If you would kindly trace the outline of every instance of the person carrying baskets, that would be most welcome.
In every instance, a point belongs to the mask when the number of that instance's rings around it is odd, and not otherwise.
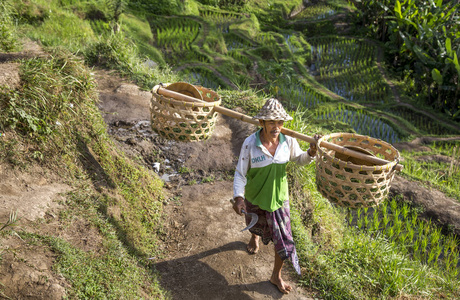
[[[310,143],[310,147],[306,152],[301,149],[296,139],[280,133],[285,121],[289,121],[293,118],[288,115],[281,104],[277,99],[270,98],[266,102],[254,119],[258,119],[261,129],[246,138],[242,146],[235,172],[233,185],[234,195],[234,203],[233,208],[237,214],[243,215],[243,211],[257,214],[259,218],[257,223],[250,229],[251,237],[246,250],[251,254],[256,254],[259,249],[259,238],[266,245],[273,240],[275,251],[275,258],[273,271],[270,280],[282,293],[287,294],[293,288],[281,279],[281,270],[286,259],[290,259],[296,271],[300,276],[300,268],[295,246],[292,235],[291,228],[288,185],[286,171],[287,162],[292,161],[300,165],[308,164],[314,161],[317,149],[316,143]],[[250,223],[250,218],[246,213],[246,224]],[[316,134],[313,138],[317,141],[321,136]]]

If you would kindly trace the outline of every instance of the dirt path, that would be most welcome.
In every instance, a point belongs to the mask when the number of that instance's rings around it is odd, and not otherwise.
[[[296,286],[292,268],[288,266],[283,269],[284,276],[295,289],[288,295],[283,295],[268,280],[272,269],[274,256],[273,245],[261,246],[261,250],[255,255],[249,255],[245,250],[246,244],[249,239],[249,232],[239,232],[244,226],[243,218],[238,216],[234,213],[228,200],[232,197],[232,181],[226,181],[211,183],[183,187],[181,191],[181,206],[169,206],[168,215],[171,221],[170,228],[171,239],[168,245],[169,256],[165,259],[156,264],[156,268],[161,274],[162,278],[161,283],[171,294],[173,299],[280,299],[312,299],[300,288]]]

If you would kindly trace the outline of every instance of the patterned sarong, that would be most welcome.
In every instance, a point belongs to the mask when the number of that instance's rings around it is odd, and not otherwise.
[[[256,213],[259,217],[258,221],[249,231],[257,235],[261,236],[262,241],[266,246],[271,240],[274,243],[275,249],[283,261],[289,258],[291,261],[297,273],[301,275],[300,268],[295,246],[292,235],[290,217],[289,201],[285,201],[283,207],[273,212],[268,212],[259,208],[258,206],[252,205],[249,201],[245,200],[246,207],[248,212]],[[250,223],[251,217],[246,215],[246,225]]]

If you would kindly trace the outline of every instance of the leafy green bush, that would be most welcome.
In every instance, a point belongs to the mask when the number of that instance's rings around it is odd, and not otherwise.
[[[398,73],[407,78],[409,82],[413,82],[412,94],[420,94],[428,104],[456,119],[460,117],[459,103],[460,95],[460,86],[458,82],[460,78],[460,65],[458,60],[460,43],[460,23],[458,23],[460,4],[453,1],[431,0],[417,1],[413,0],[405,1],[394,0],[378,1],[356,1],[351,1],[359,10],[357,17],[360,23],[368,28],[373,38],[376,36],[385,43],[390,56],[390,62]]]

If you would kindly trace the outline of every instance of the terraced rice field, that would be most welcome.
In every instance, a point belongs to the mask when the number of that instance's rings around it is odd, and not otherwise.
[[[346,100],[358,103],[389,103],[391,99],[391,92],[376,64],[376,47],[370,43],[352,38],[329,37],[325,38],[316,38],[309,40],[312,46],[312,55],[313,61],[310,69],[317,77],[318,81],[330,90],[346,99]]]

